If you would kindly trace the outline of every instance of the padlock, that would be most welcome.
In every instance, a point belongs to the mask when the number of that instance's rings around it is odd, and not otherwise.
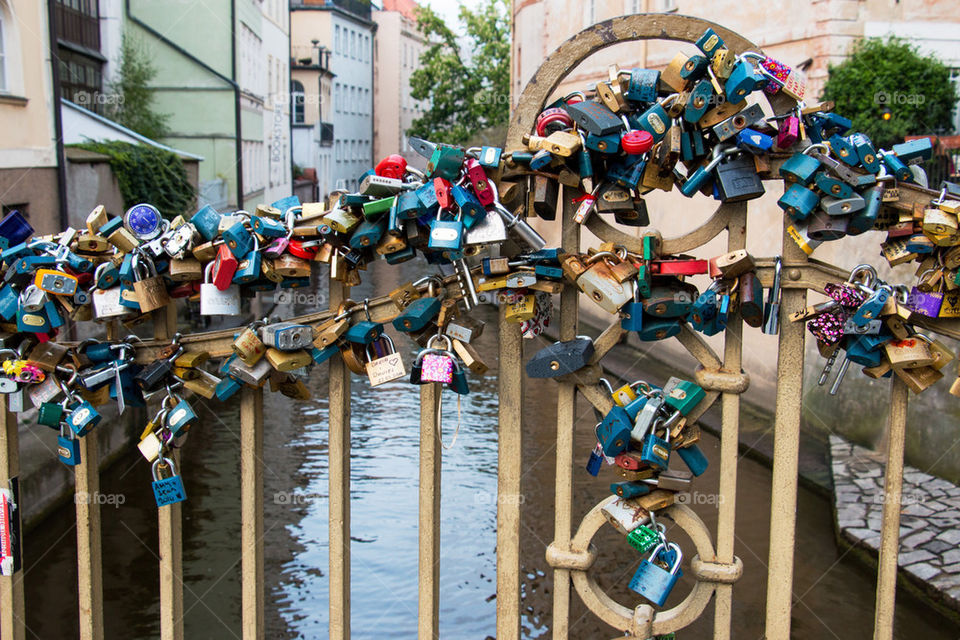
[[[692,382],[679,379],[675,377],[671,377],[664,385],[662,390],[665,404],[678,411],[685,416],[703,400],[705,396],[705,392],[703,388]]]
[[[69,411],[66,418],[66,422],[76,435],[81,437],[85,435],[99,423],[102,417],[88,401],[75,401],[70,405],[68,405]]]
[[[586,366],[594,356],[594,343],[589,337],[578,337],[568,341],[559,341],[540,350],[526,364],[527,375],[532,378],[556,378],[576,371]]]
[[[141,313],[147,313],[166,306],[171,302],[163,279],[157,275],[157,271],[152,259],[137,252],[133,259],[133,270],[134,274],[133,287]]]
[[[174,403],[165,417],[165,424],[171,431],[175,437],[179,437],[187,433],[192,425],[198,421],[198,417],[189,403],[178,395],[168,396],[167,403]]]
[[[80,448],[80,443],[73,431],[58,425],[60,433],[57,440],[57,454],[59,461],[68,466],[75,466],[79,465],[81,461]]]
[[[405,377],[406,373],[402,357],[396,350],[393,342],[389,335],[384,334],[373,343],[368,344],[366,349],[368,360],[365,369],[372,388]],[[380,345],[384,347],[384,353],[379,357],[375,357],[375,345]]]
[[[260,278],[262,271],[262,259],[259,250],[259,242],[254,235],[254,248],[247,253],[245,257],[238,262],[236,270],[231,281],[234,284],[244,284],[253,282]]]
[[[187,499],[181,476],[177,474],[173,461],[161,455],[153,463],[151,468],[153,478],[152,487],[158,508],[181,502]],[[164,478],[160,476],[169,469],[171,476]]]
[[[200,286],[200,315],[240,315],[240,291],[238,285],[231,284],[223,290],[211,281],[211,273],[215,263],[211,262],[206,265],[204,281]]]
[[[441,306],[441,299],[432,294],[432,284],[431,287],[431,295],[413,300],[392,322],[394,328],[402,332],[418,331],[422,329],[439,314]]]
[[[661,542],[653,550],[648,558],[643,560],[634,575],[629,584],[630,589],[638,593],[658,607],[665,603],[682,572],[679,570],[682,559],[682,550],[674,543],[667,543]],[[667,570],[656,564],[661,555],[667,548],[673,551],[674,557]]]
[[[694,285],[684,282],[672,277],[664,277],[655,280],[649,294],[643,302],[643,308],[646,314],[662,318],[679,318],[687,316],[692,309],[694,302],[699,297],[699,293]]]
[[[626,450],[629,445],[631,430],[633,426],[633,422],[622,406],[614,405],[596,428],[597,439],[605,456],[615,456]]]
[[[615,254],[607,252],[601,252],[588,259],[587,263],[588,267],[576,280],[577,286],[600,307],[609,313],[617,313],[622,306],[633,299],[633,289],[629,283],[619,282],[604,259],[608,257],[616,258]]]
[[[36,273],[34,283],[37,288],[48,293],[58,295],[72,296],[77,291],[78,283],[77,277],[68,273],[54,269],[39,269]]]
[[[293,351],[307,348],[313,340],[313,332],[310,326],[289,322],[282,322],[264,326],[259,329],[259,334],[263,345],[283,351]]]
[[[602,136],[620,132],[624,127],[623,123],[617,115],[604,105],[595,101],[583,101],[575,103],[564,103],[563,107],[578,126],[587,132],[598,136]]]
[[[291,351],[281,351],[272,347],[267,349],[264,360],[270,364],[276,371],[287,372],[292,371],[307,366],[313,362],[310,352],[305,350]]]
[[[890,340],[883,345],[883,350],[890,364],[893,369],[913,369],[933,365],[937,360],[931,351],[929,343],[919,337],[915,336],[904,340]]]
[[[722,202],[740,202],[761,197],[765,191],[752,160],[748,154],[740,153],[739,155],[731,156],[725,155],[715,169],[716,182]]]
[[[222,216],[211,205],[205,205],[191,217],[190,222],[194,227],[206,241],[211,241],[218,235]]]

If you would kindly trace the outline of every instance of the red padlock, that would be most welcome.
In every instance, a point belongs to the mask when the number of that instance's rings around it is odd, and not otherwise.
[[[709,269],[709,261],[700,259],[681,259],[677,260],[672,260],[652,261],[650,266],[652,275],[681,275],[686,276],[703,274],[707,274]]]
[[[238,268],[238,261],[226,245],[221,245],[218,250],[218,253],[213,266],[211,275],[213,284],[221,291],[225,291],[231,286],[232,280]]]
[[[375,168],[375,173],[380,176],[397,179],[402,179],[406,173],[407,165],[406,159],[397,154],[391,154],[379,162]]]
[[[638,471],[649,466],[636,459],[624,453],[616,455],[614,461],[616,465],[623,469],[631,471]]]
[[[194,294],[196,291],[195,286],[199,283],[195,282],[183,282],[174,287],[170,288],[168,292],[169,297],[174,298],[179,298],[188,297]]]
[[[574,127],[574,122],[565,109],[558,107],[549,108],[540,113],[535,124],[536,132],[538,136],[545,136],[555,131],[564,130]]]
[[[438,177],[434,179],[434,187],[437,200],[441,209],[447,210],[452,209],[454,202],[452,195],[452,184],[444,178]]]
[[[654,142],[652,134],[643,130],[633,130],[622,133],[621,140],[621,146],[626,153],[636,155],[644,153],[648,151],[652,148]]]
[[[288,252],[292,255],[307,260],[313,260],[318,252],[318,245],[308,246],[304,246],[305,241],[295,240],[291,240],[288,247]]]
[[[473,187],[474,192],[480,202],[484,207],[492,205],[495,200],[495,196],[487,176],[483,168],[475,158],[468,158],[466,161],[467,175]]]

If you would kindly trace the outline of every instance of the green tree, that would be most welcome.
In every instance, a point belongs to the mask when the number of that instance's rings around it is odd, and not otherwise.
[[[484,128],[506,124],[509,117],[509,75],[511,31],[508,0],[486,0],[474,11],[460,4],[459,19],[466,31],[462,50],[456,33],[429,7],[417,8],[418,27],[430,45],[420,57],[420,67],[410,76],[411,94],[414,99],[428,101],[430,107],[414,122],[407,134],[457,144],[463,143],[474,133]]]
[[[153,104],[154,92],[149,85],[157,73],[149,53],[143,44],[128,34],[123,34],[116,77],[109,85],[115,99],[108,115],[116,122],[151,139],[161,138],[169,133],[168,122],[170,115],[156,112]]]
[[[866,133],[877,146],[889,148],[891,144],[902,142],[905,135],[934,134],[947,132],[952,129],[952,113],[957,100],[955,87],[951,81],[949,68],[933,56],[921,56],[911,44],[898,39],[867,38],[856,43],[849,58],[840,64],[829,66],[829,74],[821,99],[834,101],[836,112],[853,120],[853,130]]]

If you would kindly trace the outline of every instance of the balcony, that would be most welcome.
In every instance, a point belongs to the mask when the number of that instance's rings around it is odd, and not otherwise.
[[[371,4],[369,0],[292,0],[291,5],[292,8],[303,7],[318,7],[337,8],[350,13],[368,21],[371,20]]]
[[[332,146],[334,141],[334,127],[333,123],[324,122],[320,122],[320,135],[319,139],[321,146]]]

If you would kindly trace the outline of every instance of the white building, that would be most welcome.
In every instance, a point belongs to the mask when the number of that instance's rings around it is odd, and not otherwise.
[[[302,123],[310,127],[297,127],[299,115],[295,106],[294,162],[303,167],[316,169],[320,196],[324,196],[334,188],[354,189],[358,187],[361,174],[373,165],[373,41],[377,26],[371,19],[370,4],[361,0],[303,0],[291,4],[291,56],[296,64],[293,72],[294,91],[304,90],[304,114]],[[329,105],[323,105],[325,82],[329,82]],[[326,50],[329,56],[319,53]]]
[[[421,165],[426,161],[410,147],[407,140],[407,131],[415,120],[422,115],[426,103],[411,98],[410,76],[419,66],[420,55],[426,47],[426,42],[416,28],[415,9],[417,5],[413,0],[384,0],[382,10],[374,11],[373,18],[378,27],[374,53],[375,69],[375,103],[379,108],[375,109],[374,126],[374,158],[378,160],[390,154],[399,153],[409,161]]]

